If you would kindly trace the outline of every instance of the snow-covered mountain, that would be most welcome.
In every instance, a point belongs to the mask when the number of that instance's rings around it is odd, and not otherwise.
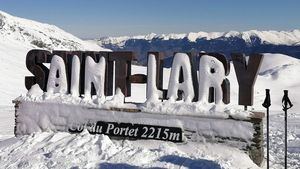
[[[54,25],[51,25],[34,21],[13,16],[1,11],[0,12],[0,38],[2,42],[8,41],[17,41],[23,44],[33,48],[42,48],[52,50],[52,49],[79,50],[104,50],[104,49],[95,44],[82,40],[69,33],[68,33]]]
[[[186,52],[193,51],[197,52],[201,51],[214,52],[220,52],[228,55],[232,52],[243,52],[247,54],[254,53],[280,53],[287,54],[294,57],[300,58],[300,30],[286,31],[265,31],[249,30],[251,31],[239,32],[234,31],[226,32],[202,32],[194,33],[194,32],[183,34],[165,34],[159,35],[152,33],[147,35],[133,36],[111,37],[101,38],[97,41],[99,45],[113,50],[131,50],[138,53],[138,58],[141,63],[145,63],[146,59],[146,52],[152,50],[159,51],[163,51],[167,57],[172,55],[175,52]]]
[[[41,48],[49,50],[89,50],[102,51],[107,50],[90,41],[84,41],[61,29],[55,26],[13,16],[1,11],[0,12],[0,82],[0,105],[10,105],[12,99],[20,94],[19,92],[25,92],[26,90],[24,86],[24,77],[30,75],[30,72],[26,70],[25,61],[27,52],[33,49]]]
[[[182,39],[187,38],[191,42],[195,42],[199,39],[213,40],[214,39],[223,38],[238,37],[249,43],[251,43],[253,39],[251,38],[256,37],[260,39],[262,43],[278,45],[299,45],[300,41],[300,30],[296,29],[292,31],[261,31],[253,30],[242,32],[233,31],[225,32],[194,32],[179,34],[173,34],[175,33],[167,34],[163,34],[159,35],[154,33],[151,33],[147,35],[129,36],[113,37],[100,38],[99,44],[114,44],[120,46],[124,45],[124,42],[130,39],[140,39],[151,40],[155,39],[170,40]]]

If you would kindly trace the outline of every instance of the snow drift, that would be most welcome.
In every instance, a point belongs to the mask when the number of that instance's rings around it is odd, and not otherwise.
[[[106,135],[91,135],[86,131],[79,134],[59,133],[46,132],[34,134],[17,138],[13,138],[0,142],[0,165],[5,168],[102,168],[106,169],[117,168],[166,168],[170,169],[185,168],[206,168],[219,169],[223,168],[228,169],[244,167],[254,169],[259,167],[253,164],[247,155],[236,149],[222,145],[209,144],[201,145],[193,143],[181,144],[176,144],[169,142],[153,141],[116,141],[110,140]]]

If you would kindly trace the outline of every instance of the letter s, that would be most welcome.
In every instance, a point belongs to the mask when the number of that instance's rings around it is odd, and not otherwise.
[[[26,58],[26,65],[27,69],[35,76],[26,76],[25,79],[25,85],[28,90],[35,84],[39,84],[40,88],[44,91],[46,91],[47,79],[48,79],[49,69],[41,63],[49,63],[49,62],[51,59],[51,54],[49,51],[43,50],[32,50],[28,52]]]

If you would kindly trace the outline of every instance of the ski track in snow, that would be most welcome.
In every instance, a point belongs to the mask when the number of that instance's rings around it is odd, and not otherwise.
[[[0,141],[6,138],[12,137],[14,128],[14,111],[12,106],[0,106]]]
[[[270,116],[270,163],[270,167],[275,169],[276,168],[283,168],[284,166],[284,119],[283,112],[277,112],[277,113]],[[287,136],[288,140],[288,168],[299,168],[300,166],[300,125],[299,120],[300,122],[300,116],[299,114],[289,113],[288,116],[288,132]],[[266,148],[265,149],[265,157],[267,152]],[[266,139],[266,129],[265,132],[264,130]],[[266,147],[266,142],[265,143],[265,147]]]

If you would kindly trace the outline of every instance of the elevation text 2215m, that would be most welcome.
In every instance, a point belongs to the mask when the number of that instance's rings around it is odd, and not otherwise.
[[[134,139],[152,139],[169,141],[176,142],[182,142],[183,140],[182,128],[176,127],[157,126],[151,125],[136,124],[128,123],[122,123],[110,122],[98,121],[96,122],[91,122],[84,124],[79,124],[75,125],[73,124],[69,126],[69,132],[77,133],[81,132],[85,129],[86,129],[92,134],[104,134],[109,136],[133,138]]]

